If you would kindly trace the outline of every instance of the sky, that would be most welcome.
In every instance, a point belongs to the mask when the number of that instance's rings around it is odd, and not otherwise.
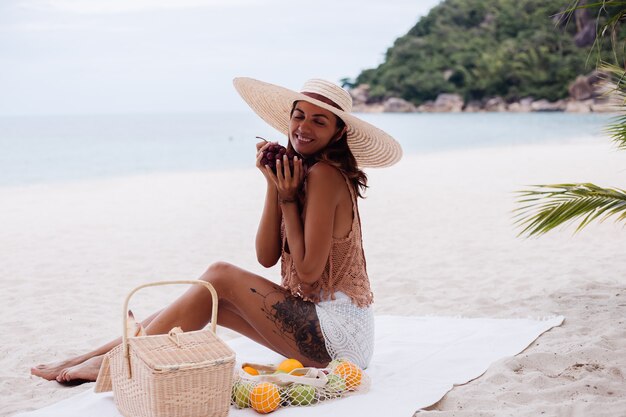
[[[343,77],[354,78],[364,69],[376,67],[384,61],[385,52],[440,0],[317,0],[313,1],[253,0],[0,0],[0,115],[194,112],[245,111],[246,106],[232,87],[232,79],[237,76],[248,76],[298,90],[308,78],[323,78],[337,82]]]

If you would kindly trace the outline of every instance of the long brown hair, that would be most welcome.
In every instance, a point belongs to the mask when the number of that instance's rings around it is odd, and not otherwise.
[[[305,159],[304,162],[310,167],[316,163],[322,161],[338,169],[348,177],[355,191],[360,198],[365,198],[364,193],[367,188],[367,177],[365,173],[358,168],[356,160],[349,147],[347,141],[347,130],[339,139],[333,140],[321,151]],[[346,124],[342,119],[335,115],[337,127],[337,131],[342,131]],[[296,152],[289,139],[287,149],[293,152]],[[290,120],[292,116],[298,101],[295,101],[290,112]]]

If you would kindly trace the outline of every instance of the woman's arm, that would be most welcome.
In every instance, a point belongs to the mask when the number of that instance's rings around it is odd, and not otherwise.
[[[280,227],[282,214],[278,202],[278,194],[276,186],[273,180],[268,175],[266,168],[261,166],[261,159],[263,151],[270,143],[268,142],[261,142],[257,144],[257,160],[256,165],[262,172],[266,178],[267,182],[267,188],[264,206],[260,222],[257,231],[255,243],[257,259],[260,264],[268,268],[274,266],[280,258],[281,251]]]
[[[307,178],[306,203],[306,217],[305,222],[303,226],[296,203],[281,203],[285,224],[286,233],[292,258],[300,280],[305,284],[314,284],[320,277],[327,263],[331,247],[335,213],[339,201],[341,186],[343,179],[338,170],[324,163],[317,163],[309,171]]]
[[[268,183],[263,212],[261,217],[256,236],[256,250],[257,258],[260,264],[268,268],[276,264],[280,258],[281,252],[280,226],[282,214],[278,202],[278,195],[275,185]]]

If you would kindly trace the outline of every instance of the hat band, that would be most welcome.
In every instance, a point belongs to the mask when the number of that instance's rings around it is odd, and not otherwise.
[[[305,95],[314,99],[321,101],[338,109],[338,110],[345,111],[340,106],[333,101],[326,97],[317,93],[307,92],[301,92],[301,94]]]

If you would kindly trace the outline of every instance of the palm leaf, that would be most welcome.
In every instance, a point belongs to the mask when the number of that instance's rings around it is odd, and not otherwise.
[[[534,189],[517,192],[520,196],[517,202],[523,205],[515,210],[516,224],[524,229],[518,235],[537,236],[542,235],[563,224],[582,218],[575,232],[577,232],[594,220],[602,221],[612,216],[618,216],[616,221],[626,221],[626,191],[613,188],[602,188],[590,183],[570,184],[534,185]]]
[[[601,50],[601,39],[608,37],[611,43],[613,56],[615,63],[621,63],[619,51],[615,48],[618,46],[618,33],[619,25],[626,15],[626,1],[622,0],[602,0],[598,1],[582,0],[569,0],[569,5],[562,11],[554,16],[557,25],[567,25],[570,21],[577,10],[586,9],[595,14],[596,26],[596,38],[593,45],[590,49],[588,58],[590,58],[593,49]]]
[[[571,15],[577,10],[582,9],[593,9],[593,11],[597,11],[597,18],[598,22],[601,15],[605,15],[606,20],[600,27],[599,33],[604,36],[608,30],[614,31],[622,18],[626,15],[626,1],[622,0],[606,0],[591,2],[585,2],[581,4],[581,0],[572,0],[567,8],[558,14],[560,24],[564,20],[568,21],[571,19]]]
[[[602,63],[598,68],[604,76],[604,79],[601,88],[609,98],[611,104],[614,108],[619,109],[623,112],[626,105],[626,72],[623,68],[607,63]],[[605,131],[609,134],[619,149],[626,150],[626,114],[622,114],[613,119],[611,123],[605,127]]]

